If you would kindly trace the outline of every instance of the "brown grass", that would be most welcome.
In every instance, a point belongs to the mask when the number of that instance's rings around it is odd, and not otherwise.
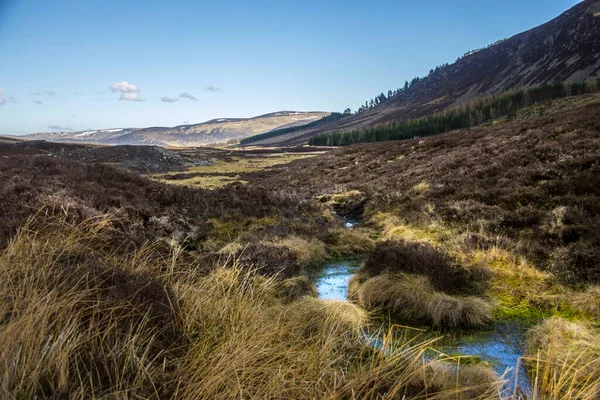
[[[480,327],[492,321],[492,306],[483,299],[470,296],[452,296],[435,290],[430,280],[425,276],[405,274],[398,275],[384,274],[367,279],[364,283],[360,283],[360,276],[354,278],[349,287],[349,299],[356,299],[359,304],[369,309],[383,308],[406,320],[413,321],[417,320],[427,322],[438,327]]]
[[[585,324],[572,322],[559,318],[552,318],[531,330],[527,348],[527,364],[535,377],[534,384],[534,398],[553,400],[566,399],[597,399],[600,395],[600,346],[598,331]]]
[[[178,253],[163,253],[164,247],[148,246],[138,250],[113,246],[111,239],[116,233],[115,219],[103,217],[72,224],[66,218],[49,220],[41,217],[29,222],[0,254],[0,390],[2,398],[224,398],[323,398],[328,399],[351,398],[372,399],[383,398],[474,398],[497,389],[498,382],[480,381],[471,388],[461,386],[460,373],[440,380],[438,368],[423,356],[431,342],[405,343],[384,339],[385,347],[377,350],[368,345],[363,334],[369,316],[358,307],[348,303],[319,300],[302,294],[307,282],[277,280],[233,267],[213,269],[178,259]]]

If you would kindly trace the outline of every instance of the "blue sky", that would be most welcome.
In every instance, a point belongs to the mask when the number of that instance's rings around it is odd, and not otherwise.
[[[575,0],[507,0],[499,2],[468,0],[444,1],[380,0],[376,2],[347,0],[263,1],[66,0],[0,0],[0,104],[0,134],[21,134],[62,129],[77,130],[118,127],[171,126],[223,117],[248,117],[281,110],[315,110],[338,111],[348,107],[355,109],[378,93],[401,86],[405,80],[424,75],[435,65],[453,61],[463,53],[546,22],[575,4]]]

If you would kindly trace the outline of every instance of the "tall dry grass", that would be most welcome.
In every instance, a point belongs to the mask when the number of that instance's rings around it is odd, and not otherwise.
[[[286,287],[303,284],[273,279],[234,266],[213,269],[180,260],[178,251],[167,255],[160,246],[147,246],[136,250],[115,246],[113,222],[109,217],[97,217],[76,225],[64,219],[34,219],[29,221],[0,253],[0,398],[96,398],[142,399],[165,398],[187,399],[272,398],[379,399],[424,398],[490,398],[498,389],[498,381],[462,379],[462,371],[424,356],[433,342],[409,342],[385,338],[382,347],[371,347],[364,333],[369,320],[365,311],[352,304],[326,301],[296,294],[295,299],[285,298]]]
[[[427,276],[410,274],[384,274],[369,278],[357,274],[351,281],[349,285],[349,298],[355,300],[361,305],[369,309],[384,308],[405,319],[425,321],[435,326],[452,328],[461,327],[479,327],[491,322],[493,308],[489,302],[476,296],[464,296],[450,295],[436,290]]]
[[[532,399],[556,400],[565,399],[591,400],[600,398],[600,338],[598,330],[585,323],[578,323],[556,317],[547,320],[531,330],[527,345],[528,356],[526,360],[534,377]]]

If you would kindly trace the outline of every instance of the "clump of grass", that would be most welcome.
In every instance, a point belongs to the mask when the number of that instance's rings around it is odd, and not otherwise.
[[[427,314],[434,326],[455,327],[463,326],[472,327],[482,326],[491,322],[492,318],[492,307],[489,303],[478,297],[451,296],[444,293],[437,292],[430,297],[427,306]]]
[[[392,240],[401,240],[409,242],[414,242],[427,243],[435,245],[442,245],[448,250],[455,250],[459,248],[460,240],[462,236],[438,221],[427,217],[428,221],[427,225],[418,226],[404,223],[399,217],[388,213],[378,212],[374,212],[371,220],[381,231],[381,235],[383,239]]]
[[[148,248],[127,256],[120,255],[110,244],[111,220],[105,217],[98,217],[74,226],[61,219],[49,222],[30,221],[0,254],[0,313],[3,317],[0,329],[0,389],[1,397],[25,398],[62,396],[80,398],[124,394],[136,386],[140,396],[156,396],[163,390],[177,353],[168,343],[175,343],[180,332],[177,315],[178,302],[172,291],[155,276],[160,270],[168,271],[169,261],[152,257]]]
[[[348,218],[360,218],[364,211],[364,207],[367,200],[365,194],[357,190],[351,190],[349,191],[341,192],[330,195],[326,195],[319,198],[319,201],[328,205],[334,209],[338,214]]]
[[[333,230],[332,233],[335,241],[333,245],[329,246],[329,252],[336,256],[360,255],[367,253],[375,248],[375,241],[372,239],[367,230],[358,228],[352,230],[343,228],[345,229],[341,229]]]
[[[492,389],[500,386],[501,380],[491,367],[486,362],[474,362],[467,357],[442,355],[440,358],[432,363],[427,370],[428,376],[428,381],[434,386],[440,387],[449,394],[442,398],[450,399],[455,398],[463,399],[490,398],[499,398],[497,389]]]
[[[467,293],[480,292],[487,278],[487,274],[485,268],[466,268],[459,264],[446,253],[426,243],[398,241],[385,241],[379,243],[363,265],[362,271],[371,276],[387,273],[396,274],[400,273],[424,275],[428,277],[436,289],[448,293]]]
[[[537,319],[556,311],[561,299],[561,294],[567,289],[559,287],[549,273],[541,271],[533,266],[523,256],[516,256],[508,251],[497,247],[484,250],[475,250],[469,253],[467,262],[487,266],[491,272],[488,294],[497,300],[498,306],[495,311],[496,318],[507,319]]]
[[[422,194],[430,190],[430,184],[427,182],[423,181],[413,186],[412,189],[415,192],[419,194]]]
[[[569,398],[588,400],[600,398],[600,343],[597,331],[584,323],[578,323],[555,317],[547,320],[530,331],[527,343],[527,364],[534,377],[533,397],[554,400]]]
[[[271,244],[277,247],[281,247],[289,249],[296,254],[298,262],[302,265],[309,265],[318,263],[324,261],[328,256],[326,245],[316,238],[305,238],[294,235],[289,235],[269,244]]]
[[[574,293],[569,296],[569,304],[575,311],[593,318],[600,318],[600,286],[591,286],[584,291]]]
[[[308,277],[304,276],[300,276],[296,277],[290,278],[281,282],[278,290],[278,294],[285,299],[292,301],[296,300],[304,296],[317,297],[318,294],[316,286]]]
[[[425,321],[439,327],[480,327],[492,321],[492,305],[480,298],[468,296],[452,296],[435,290],[435,289],[428,277],[420,275],[404,274],[384,274],[370,278],[360,285],[358,277],[349,286],[349,297],[368,309],[382,307],[400,317],[407,320],[418,320]]]

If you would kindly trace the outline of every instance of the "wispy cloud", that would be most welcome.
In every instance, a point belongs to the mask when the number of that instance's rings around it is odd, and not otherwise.
[[[33,93],[32,92],[32,96],[37,96],[52,97],[56,95],[56,92],[49,90],[44,90],[46,91],[41,91]]]
[[[124,81],[122,82],[115,83],[110,86],[110,90],[113,92],[120,92],[121,94],[119,100],[136,101],[144,101],[139,95],[140,90],[133,84]]]
[[[5,91],[5,89],[0,89],[0,96],[4,95]]]
[[[48,125],[48,128],[52,130],[65,131],[70,131],[74,130],[72,128],[67,126],[53,125]]]
[[[2,98],[0,98],[0,105],[2,105],[6,104],[6,100]]]
[[[180,98],[183,98],[195,101],[197,100],[192,94],[185,92],[179,95]]]
[[[45,103],[42,101],[38,100],[34,100],[34,103],[39,105],[43,105]]]
[[[0,105],[2,105],[6,104],[6,100],[2,97],[4,95],[5,91],[5,89],[0,89]]]
[[[211,92],[222,92],[221,88],[217,87],[213,85],[209,85],[204,87],[204,91]]]
[[[98,91],[94,93],[96,94],[94,95],[98,96],[104,94],[104,92],[102,91]]]
[[[180,93],[178,97],[174,97],[164,96],[159,99],[163,102],[170,103],[176,102],[180,99],[186,99],[196,101],[198,100],[191,94],[187,92],[182,92],[184,93]]]
[[[178,100],[178,98],[173,98],[166,96],[164,96],[159,99],[163,102],[170,103],[177,102]]]

